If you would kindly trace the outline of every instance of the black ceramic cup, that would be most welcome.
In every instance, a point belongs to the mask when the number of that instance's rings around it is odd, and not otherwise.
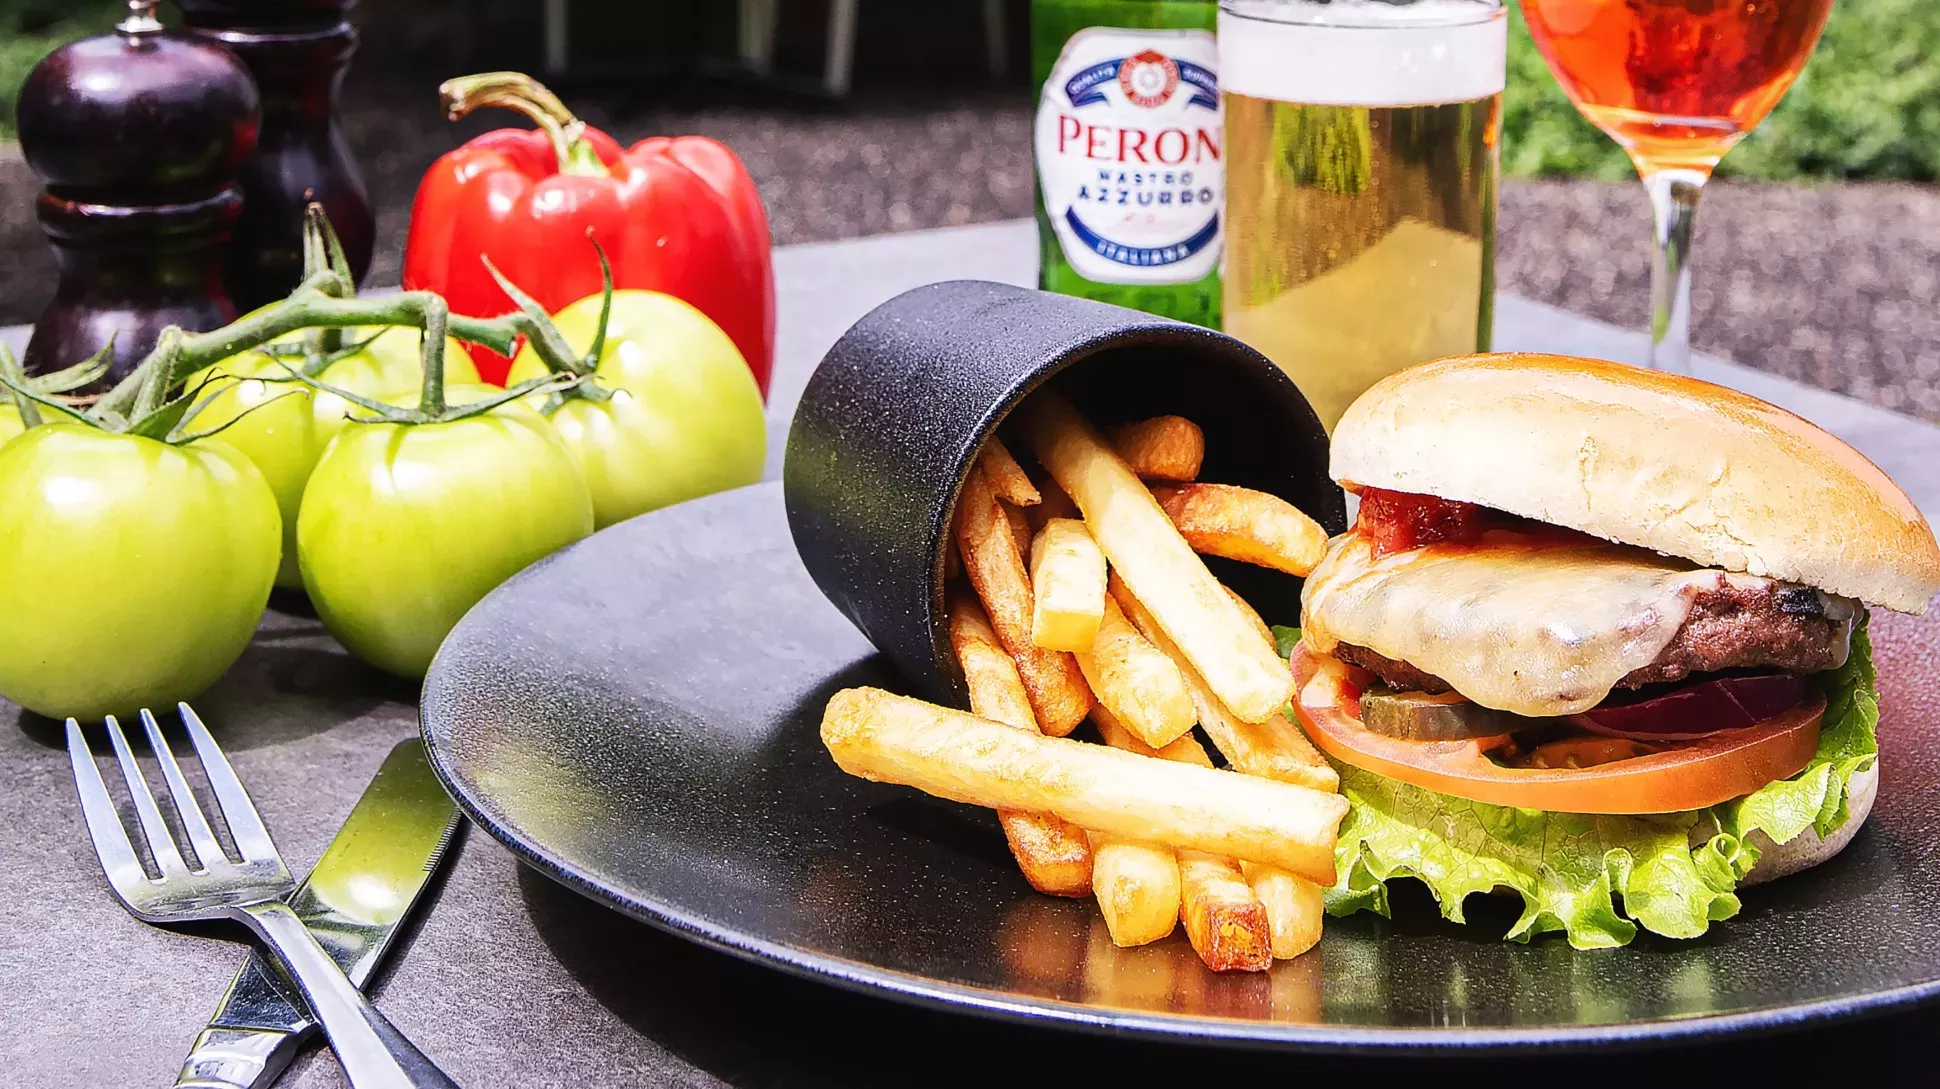
[[[1017,404],[1048,383],[1097,426],[1165,414],[1183,415],[1201,425],[1208,445],[1201,480],[1248,486],[1284,497],[1335,534],[1345,528],[1344,495],[1327,474],[1328,437],[1311,407],[1283,371],[1240,341],[1206,329],[1098,302],[981,281],[928,284],[887,301],[857,322],[829,351],[806,386],[789,433],[783,473],[787,517],[798,553],[821,591],[930,699],[955,703],[965,694],[947,633],[942,560],[961,486],[980,449]],[[1299,580],[1271,571],[1211,559],[1216,574],[1249,600],[1270,623],[1296,623]]]

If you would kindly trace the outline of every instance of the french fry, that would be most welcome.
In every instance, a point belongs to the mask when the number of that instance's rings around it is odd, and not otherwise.
[[[1021,557],[1030,557],[1035,534],[1033,527],[1023,508],[1001,501],[1000,506],[1005,516],[1016,550]]]
[[[1268,641],[1263,640],[1177,531],[1161,507],[1130,469],[1060,397],[1041,389],[1013,413],[1039,461],[1081,509],[1089,529],[1110,562],[1227,707],[1247,722],[1261,722],[1286,705],[1292,693],[1291,675]]]
[[[1260,724],[1241,723],[1222,706],[1189,663],[1185,661],[1121,580],[1110,580],[1111,595],[1136,625],[1180,664],[1206,732],[1237,771],[1332,792],[1338,790],[1338,774],[1300,730],[1279,713]],[[1309,950],[1320,938],[1323,913],[1321,884],[1273,867],[1242,861],[1244,876],[1265,909],[1274,959],[1289,959]],[[1246,612],[1257,620],[1257,614],[1248,607]]]
[[[1202,682],[1188,681],[1188,688],[1194,691],[1195,708],[1203,704],[1207,711],[1199,717],[1209,738],[1236,771],[1329,793],[1339,790],[1339,776],[1298,726],[1279,713],[1259,723],[1246,723],[1231,714],[1204,686]]]
[[[1036,647],[1076,652],[1090,647],[1098,631],[1106,602],[1106,560],[1080,520],[1054,519],[1044,523],[1033,540],[1030,553],[1030,577],[1033,594],[1031,638]]]
[[[1271,966],[1271,930],[1266,907],[1254,894],[1235,860],[1199,851],[1182,850],[1177,853],[1180,882],[1181,915],[1189,941],[1207,965],[1217,971],[1239,970],[1258,971]],[[1114,748],[1210,769],[1213,763],[1195,737],[1182,736],[1158,751],[1141,743],[1101,705],[1093,710],[1092,717],[1106,743]]]
[[[952,596],[949,608],[949,622],[952,645],[963,671],[973,712],[981,717],[1034,733],[1040,730],[1016,664],[1000,642],[980,604],[966,594]]]
[[[1133,625],[1176,663],[1186,683],[1200,725],[1236,771],[1329,792],[1338,791],[1339,775],[1301,730],[1279,711],[1258,723],[1243,722],[1226,708],[1126,584],[1113,573],[1108,582],[1114,604],[1121,606]]]
[[[1178,856],[1181,879],[1182,917],[1189,941],[1206,965],[1216,971],[1263,971],[1270,967],[1274,954],[1267,908],[1244,878],[1239,864],[1228,858],[1195,851],[1181,851]]]
[[[1321,938],[1324,913],[1323,890],[1320,885],[1282,870],[1249,862],[1241,862],[1242,871],[1254,894],[1264,906],[1270,929],[1272,954],[1275,959],[1291,959],[1311,949]]]
[[[1104,705],[1100,704],[1093,708],[1090,717],[1105,744],[1112,748],[1144,756],[1213,769],[1214,765],[1196,738],[1185,734],[1162,746],[1153,746],[1141,739]]]
[[[999,820],[1012,854],[1028,884],[1037,891],[1050,896],[1082,898],[1091,894],[1094,855],[1084,830],[1055,816],[1014,811],[998,811]]]
[[[1086,716],[1092,699],[1075,661],[1068,653],[1040,648],[1030,643],[1033,603],[1028,574],[1005,515],[983,472],[972,471],[966,480],[959,507],[957,540],[966,572],[1003,645],[1016,663],[1041,731],[1058,737],[1069,733]]]
[[[1124,947],[1143,945],[1171,934],[1181,916],[1181,876],[1178,851],[1162,845],[1114,839],[1092,833],[1094,855],[1093,890],[1115,944]],[[1094,706],[1091,716],[1109,746],[1150,756],[1156,753],[1133,735],[1103,706]]]
[[[1228,596],[1240,610],[1242,614],[1269,645],[1274,645],[1274,637],[1270,627],[1253,607],[1231,587],[1222,585]]]
[[[997,497],[1015,506],[1026,507],[1037,505],[1042,499],[1037,487],[1001,441],[993,434],[986,443],[977,463],[985,475]]]
[[[1121,839],[1092,832],[1092,890],[1114,945],[1125,947],[1142,945],[1164,938],[1172,932],[1180,916],[1180,870],[1177,853],[1170,847]]]
[[[1115,601],[1105,599],[1100,626],[1090,646],[1074,655],[1098,702],[1144,743],[1160,748],[1187,733],[1197,720],[1191,696],[1179,667],[1131,625]]]
[[[944,546],[944,556],[943,575],[946,583],[955,579],[962,573],[962,566],[960,554],[953,533]]]
[[[1334,879],[1334,845],[1348,805],[1343,797],[1242,774],[1148,758],[1074,740],[1036,735],[973,715],[872,688],[852,688],[837,692],[826,706],[819,736],[843,771],[873,781],[900,783],[949,800],[992,808],[1052,814],[1102,835],[1260,861],[1331,886]]]
[[[1034,528],[1039,530],[1053,518],[1081,519],[1080,512],[1067,494],[1052,480],[1047,477],[1037,482],[1041,498],[1041,503],[1026,510]]]
[[[1327,538],[1319,524],[1284,499],[1256,490],[1224,484],[1195,483],[1154,487],[1152,493],[1176,528],[1195,552],[1241,561],[1304,577],[1324,558]]]
[[[950,605],[951,641],[963,670],[973,712],[984,718],[1036,734],[1038,727],[1016,665],[999,642],[980,606],[966,595],[959,595]],[[1084,830],[1050,815],[1000,810],[998,815],[1011,851],[1028,883],[1040,892],[1056,896],[1081,897],[1090,893],[1092,880],[1092,854]]]
[[[1140,478],[1184,483],[1196,480],[1201,468],[1205,451],[1204,435],[1198,425],[1183,417],[1168,415],[1121,425],[1110,429],[1107,434],[1118,454]]]

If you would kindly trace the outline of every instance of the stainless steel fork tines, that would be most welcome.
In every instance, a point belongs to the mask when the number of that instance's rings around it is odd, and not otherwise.
[[[175,841],[118,721],[111,715],[104,724],[131,798],[140,835],[157,873],[148,872],[116,808],[81,726],[71,717],[66,724],[67,743],[86,825],[112,890],[134,916],[155,925],[230,918],[249,927],[284,968],[320,1021],[352,1084],[359,1089],[403,1087],[455,1089],[454,1083],[371,1006],[283,901],[295,884],[239,778],[200,719],[185,703],[178,711],[238,857],[230,859],[202,810],[154,715],[144,708],[139,715],[195,863],[193,869]]]

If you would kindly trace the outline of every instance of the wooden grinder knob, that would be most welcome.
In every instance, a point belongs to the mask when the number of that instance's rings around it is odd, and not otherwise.
[[[61,282],[36,325],[24,362],[30,374],[53,370],[91,356],[113,338],[116,360],[107,380],[117,379],[149,350],[162,329],[172,323],[193,331],[217,328],[236,315],[221,280],[220,249],[242,207],[242,195],[234,174],[256,144],[261,112],[256,89],[242,63],[218,47],[167,33],[153,15],[154,0],[131,0],[128,15],[112,33],[75,42],[52,52],[29,73],[17,103],[19,137],[26,160],[46,184],[37,206],[40,224],[53,246]]]

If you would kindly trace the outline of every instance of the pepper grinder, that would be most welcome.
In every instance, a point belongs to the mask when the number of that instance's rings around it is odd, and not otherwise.
[[[115,357],[105,381],[116,381],[150,350],[163,328],[171,323],[195,332],[218,328],[237,314],[222,284],[221,249],[244,203],[234,174],[256,143],[260,112],[257,92],[246,69],[225,50],[165,32],[152,13],[156,0],[132,0],[115,33],[74,42],[50,53],[28,75],[17,103],[18,134],[26,160],[47,185],[37,203],[38,221],[53,247],[60,278],[56,293],[36,324],[23,361],[28,373],[43,373],[86,359],[114,339]]]
[[[248,67],[263,98],[262,133],[255,152],[238,174],[246,199],[242,217],[226,249],[224,264],[227,290],[241,308],[250,309],[286,296],[301,281],[303,209],[313,201],[322,204],[341,242],[354,276],[361,282],[369,269],[374,241],[374,218],[364,184],[333,116],[338,90],[358,41],[346,15],[356,0],[178,0],[188,32],[231,50]]]

